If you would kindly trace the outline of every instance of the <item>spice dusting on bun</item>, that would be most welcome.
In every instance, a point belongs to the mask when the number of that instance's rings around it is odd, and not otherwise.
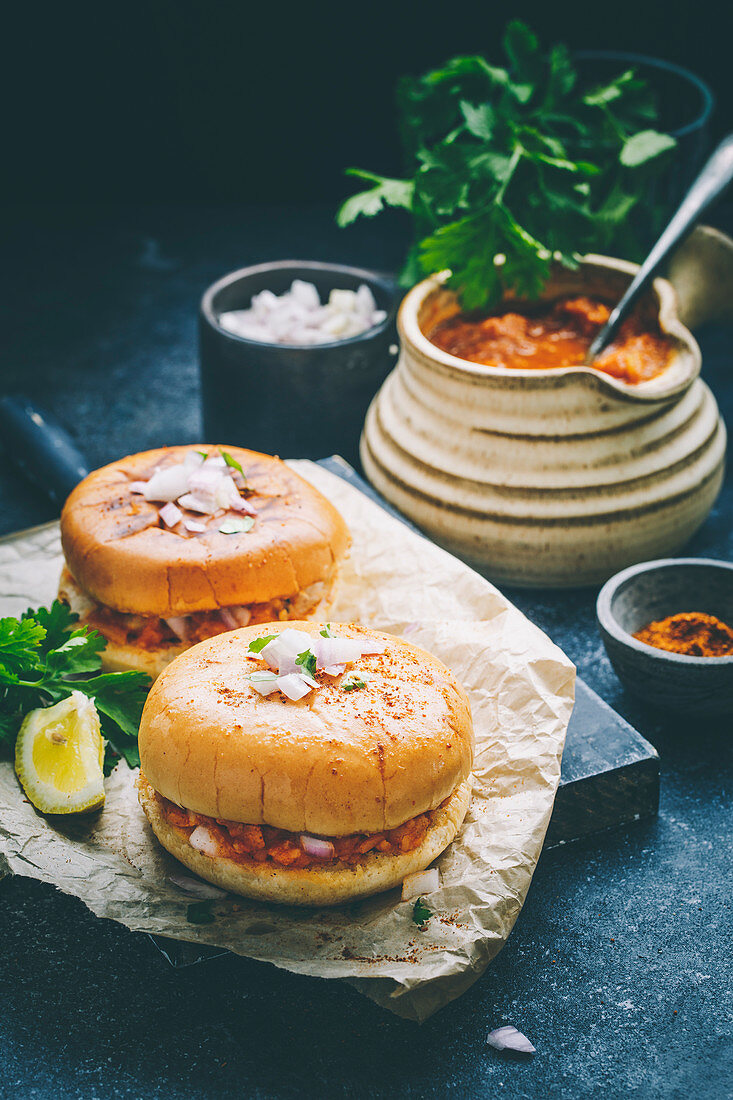
[[[325,612],[336,574],[351,539],[343,519],[324,496],[277,458],[235,447],[179,446],[133,455],[93,472],[72,491],[61,514],[61,536],[66,563],[58,594],[87,623],[106,636],[105,667],[142,669],[154,677],[177,655],[196,642],[248,624],[307,617]]]
[[[411,873],[425,869],[452,841],[464,818],[471,796],[473,727],[467,695],[450,671],[431,654],[401,639],[354,625],[300,623],[253,626],[204,641],[175,660],[153,685],[140,725],[140,801],[158,839],[176,858],[205,879],[244,896],[291,904],[332,905],[392,888]]]

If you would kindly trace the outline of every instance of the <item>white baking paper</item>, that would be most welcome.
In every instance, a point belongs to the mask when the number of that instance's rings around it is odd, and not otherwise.
[[[358,621],[370,627],[406,635],[442,659],[465,685],[471,701],[477,745],[473,802],[460,835],[438,861],[442,888],[426,900],[435,914],[421,933],[412,921],[413,902],[401,902],[398,890],[335,909],[310,910],[280,907],[233,897],[214,903],[215,922],[199,926],[186,921],[188,899],[167,877],[181,866],[158,845],[137,802],[133,773],[121,763],[108,780],[106,807],[95,817],[46,820],[24,799],[10,762],[0,761],[0,870],[39,879],[82,899],[95,914],[121,922],[130,929],[223,948],[303,974],[348,980],[373,1000],[401,1016],[422,1020],[469,988],[504,944],[523,904],[543,842],[559,777],[562,749],[573,702],[574,668],[561,651],[484,579],[450,555],[414,533],[340,478],[308,461],[291,464],[335,503],[352,531],[353,543],[329,616],[332,621]],[[61,561],[57,524],[50,524],[0,543],[0,615],[16,614],[54,599]]]

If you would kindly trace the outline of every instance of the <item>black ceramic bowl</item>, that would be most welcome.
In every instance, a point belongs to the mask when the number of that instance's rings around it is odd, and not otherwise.
[[[200,363],[205,437],[211,441],[224,441],[283,457],[318,458],[337,452],[353,464],[358,462],[358,442],[369,403],[396,361],[395,315],[399,299],[397,288],[388,276],[353,267],[323,263],[288,260],[261,264],[236,271],[215,282],[203,295],[200,311]],[[362,282],[370,287],[379,308],[387,312],[386,320],[357,336],[314,346],[263,343],[235,335],[220,326],[218,316],[225,311],[250,307],[252,296],[265,289],[281,295],[296,278],[315,284],[323,302],[332,289],[357,289]]]
[[[681,612],[697,611],[714,615],[733,625],[733,564],[707,559],[662,559],[633,566],[615,575],[602,588],[597,601],[597,617],[605,648],[615,670],[626,687],[652,705],[684,714],[717,715],[733,712],[733,656],[715,658],[686,656],[651,647],[633,638],[632,634],[648,624]]]

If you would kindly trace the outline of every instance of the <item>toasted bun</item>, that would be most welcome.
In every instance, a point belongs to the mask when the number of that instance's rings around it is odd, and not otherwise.
[[[406,875],[426,868],[453,840],[464,819],[471,797],[471,779],[461,782],[446,803],[433,813],[433,820],[420,846],[408,852],[395,855],[370,852],[360,864],[351,867],[341,863],[329,867],[287,868],[268,863],[247,865],[224,857],[210,857],[192,848],[184,832],[169,824],[162,815],[160,805],[151,786],[142,774],[138,783],[140,802],[156,836],[165,849],[196,874],[226,890],[252,898],[294,905],[332,905],[387,890],[400,884]]]
[[[263,698],[249,685],[249,673],[267,666],[247,650],[251,640],[277,630],[271,623],[230,632],[192,647],[164,670],[149,694],[141,720],[139,741],[142,769],[155,790],[178,805],[210,817],[335,837],[395,828],[414,816],[437,808],[469,776],[473,758],[473,727],[467,695],[450,671],[434,656],[402,639],[341,623],[331,627],[338,636],[377,639],[385,643],[385,653],[362,657],[338,677],[321,676],[321,687],[298,702],[290,702],[279,691]],[[347,692],[340,685],[345,676],[361,672],[371,674],[363,689]],[[318,624],[291,621],[285,625],[317,636]]]
[[[309,585],[326,580],[350,544],[348,530],[335,508],[313,487],[277,458],[234,447],[225,448],[244,470],[257,516],[252,530],[241,535],[220,533],[221,517],[196,517],[208,527],[203,534],[190,536],[176,533],[162,526],[157,505],[130,491],[130,481],[149,479],[156,467],[181,462],[187,451],[199,448],[178,446],[130,456],[90,474],[71,493],[61,515],[61,539],[67,563],[76,580],[96,600],[122,612],[163,616],[172,616],[293,596]]]

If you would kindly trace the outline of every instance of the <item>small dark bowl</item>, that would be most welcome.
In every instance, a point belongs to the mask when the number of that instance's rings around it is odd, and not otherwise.
[[[597,618],[606,651],[617,674],[627,688],[650,704],[679,713],[703,715],[718,715],[733,712],[733,655],[722,657],[695,657],[669,652],[649,646],[631,636],[649,623],[677,613],[695,611],[714,615],[733,625],[733,564],[707,559],[663,559],[634,566],[615,574],[601,589],[597,603]]]
[[[368,404],[394,365],[396,357],[395,315],[400,295],[393,281],[386,275],[344,265],[289,260],[261,264],[236,271],[215,282],[203,295],[200,311],[200,364],[205,438],[209,440],[228,442],[283,457],[320,458],[336,452],[353,464],[358,462],[358,443]],[[357,289],[362,282],[370,287],[379,308],[387,312],[386,320],[359,335],[315,346],[264,343],[237,336],[221,327],[217,318],[222,312],[250,307],[252,296],[265,289],[281,295],[296,277],[315,284],[323,301],[333,289]]]

